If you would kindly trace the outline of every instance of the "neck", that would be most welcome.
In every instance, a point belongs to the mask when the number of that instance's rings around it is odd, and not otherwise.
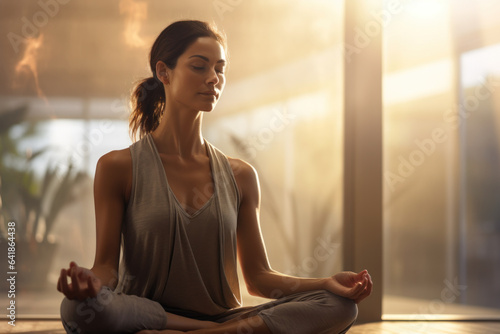
[[[203,112],[198,112],[183,110],[179,110],[173,111],[165,110],[159,126],[152,134],[158,149],[159,153],[179,156],[185,158],[200,154],[206,154],[205,143],[201,130],[202,124]]]

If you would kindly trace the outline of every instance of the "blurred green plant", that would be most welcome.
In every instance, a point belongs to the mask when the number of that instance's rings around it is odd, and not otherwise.
[[[23,275],[24,286],[38,288],[45,283],[47,275],[56,247],[52,240],[49,240],[57,219],[63,208],[77,199],[77,186],[88,177],[84,172],[74,170],[71,164],[63,171],[56,162],[46,164],[44,172],[36,174],[34,164],[35,160],[50,151],[50,147],[46,146],[34,151],[30,149],[22,150],[22,143],[28,140],[34,141],[41,135],[39,123],[24,121],[28,111],[27,107],[21,107],[0,112],[0,243],[2,247],[6,245],[7,231],[7,223],[14,220],[16,232],[15,236],[17,255],[17,268],[28,275]]]
[[[86,178],[86,173],[79,171],[75,171],[71,163],[63,174],[56,165],[47,165],[43,178],[37,177],[33,167],[33,161],[49,151],[50,147],[44,147],[35,151],[27,150],[23,152],[19,144],[28,139],[36,139],[40,134],[38,123],[24,122],[27,112],[27,107],[20,107],[0,113],[0,211],[2,222],[1,227],[3,236],[5,236],[6,224],[10,221],[16,221],[17,238],[33,241],[40,232],[40,222],[44,221],[45,229],[37,241],[42,242],[46,241],[61,210],[76,199],[75,187]]]

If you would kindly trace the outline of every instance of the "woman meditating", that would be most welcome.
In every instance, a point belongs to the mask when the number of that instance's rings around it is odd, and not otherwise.
[[[152,46],[150,57],[151,77],[139,83],[132,95],[131,134],[139,134],[139,140],[126,149],[111,152],[100,158],[96,170],[94,188],[96,220],[96,249],[94,265],[90,270],[71,262],[69,268],[61,270],[57,288],[66,296],[61,305],[62,321],[67,333],[252,333],[313,334],[346,332],[358,316],[356,304],[371,294],[372,282],[367,271],[338,273],[330,277],[312,279],[288,276],[273,270],[269,264],[261,233],[259,220],[260,190],[256,171],[245,161],[228,157],[204,139],[201,128],[204,114],[213,111],[225,87],[226,49],[225,39],[212,25],[198,21],[180,21],[172,24],[162,31]],[[237,268],[237,258],[241,265],[244,280],[250,294],[273,299],[261,306],[241,307]]]

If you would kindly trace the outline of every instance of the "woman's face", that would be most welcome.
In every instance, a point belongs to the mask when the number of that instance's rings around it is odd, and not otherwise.
[[[208,37],[200,37],[192,44],[187,49],[178,59],[175,69],[167,69],[168,77],[168,84],[166,87],[167,101],[171,101],[180,107],[190,109],[196,111],[212,111],[221,95],[225,85],[225,75],[224,73],[226,65],[225,50],[215,39]]]

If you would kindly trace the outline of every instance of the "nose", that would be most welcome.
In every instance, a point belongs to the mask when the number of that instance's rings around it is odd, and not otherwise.
[[[207,83],[214,86],[218,84],[220,80],[217,71],[214,69],[209,72],[209,75],[207,79]]]

